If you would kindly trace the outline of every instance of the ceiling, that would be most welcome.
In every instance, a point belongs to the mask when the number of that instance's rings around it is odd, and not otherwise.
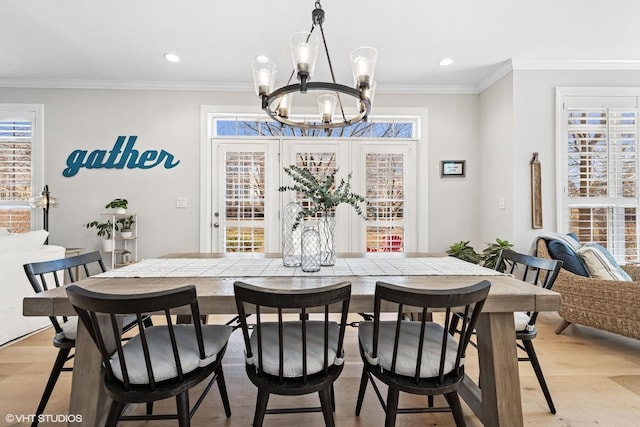
[[[0,3],[2,52],[0,60],[0,87],[65,87],[252,90],[251,63],[258,53],[266,55],[279,66],[278,85],[285,83],[291,70],[288,40],[291,33],[311,28],[312,0],[187,0],[114,0],[104,1],[68,0],[4,0]],[[324,30],[338,83],[351,84],[348,55],[354,47],[369,45],[378,48],[378,64],[375,75],[379,92],[477,92],[511,69],[640,69],[640,35],[637,24],[640,14],[640,3],[636,0],[539,0],[526,2],[515,0],[388,0],[321,0],[326,16]],[[316,80],[328,80],[326,57],[320,56]],[[164,52],[174,52],[182,58],[180,63],[170,63],[163,58]],[[438,60],[449,56],[455,61],[448,67],[439,67]]]

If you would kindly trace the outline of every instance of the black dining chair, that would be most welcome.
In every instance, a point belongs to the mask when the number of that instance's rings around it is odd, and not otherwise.
[[[498,263],[503,262],[507,265],[506,272],[522,280],[547,289],[551,289],[563,264],[562,260],[554,260],[541,258],[519,253],[511,250],[502,250]],[[544,395],[551,413],[555,414],[556,410],[547,385],[537,356],[533,344],[533,340],[537,335],[536,323],[539,312],[533,311],[531,312],[518,312],[514,313],[516,336],[516,344],[519,349],[525,352],[526,356],[517,357],[519,361],[529,361],[531,364]]]
[[[496,271],[503,265],[505,273],[510,274],[521,280],[546,289],[551,289],[563,264],[562,260],[551,260],[520,253],[507,249],[503,249],[496,263]],[[518,349],[526,354],[526,356],[518,356],[518,361],[529,361],[533,369],[542,390],[551,413],[555,415],[556,411],[536,353],[533,344],[533,340],[537,335],[536,322],[539,313],[535,311],[530,312],[515,312],[514,316],[516,345]],[[458,331],[456,320],[463,316],[459,312],[457,318],[452,322],[451,332]],[[472,345],[476,346],[476,342],[471,341]]]
[[[230,325],[201,324],[200,320],[189,324],[175,324],[172,310],[180,308],[187,309],[193,319],[200,319],[200,315],[195,286],[184,286],[176,289],[140,294],[106,294],[93,292],[74,284],[66,288],[68,297],[82,323],[86,327],[102,358],[104,385],[107,395],[113,400],[105,426],[112,427],[120,420],[177,419],[180,427],[189,427],[191,418],[206,396],[213,383],[217,380],[226,416],[230,418],[231,412],[222,367],[222,361],[232,329]],[[126,415],[122,412],[128,404],[153,402],[175,396],[177,412],[173,414]],[[122,318],[126,315],[134,315],[136,319],[134,329],[137,334],[127,341],[120,340]],[[144,315],[151,312],[162,312],[166,324],[148,327],[144,326]],[[189,400],[189,390],[211,377],[191,410]]]
[[[356,406],[356,417],[361,412],[367,385],[371,384],[385,413],[385,427],[394,427],[398,413],[415,413],[451,411],[457,426],[466,426],[457,390],[464,379],[464,365],[466,348],[490,289],[490,282],[485,280],[468,287],[452,289],[418,289],[381,282],[376,283],[373,320],[359,322],[359,347],[363,363],[363,371]],[[400,392],[427,396],[444,395],[449,407],[434,407],[430,398],[428,406],[423,408],[398,408]],[[464,316],[459,319],[461,334],[457,341],[449,332],[449,328],[457,310],[462,308]],[[374,378],[388,386],[386,402]],[[396,312],[394,320],[381,320],[382,312]],[[406,312],[417,312],[419,320],[407,320]],[[437,322],[430,321],[432,311],[443,312],[434,314],[433,318],[444,317]]]
[[[244,339],[246,355],[246,371],[250,380],[258,389],[253,427],[262,427],[265,414],[308,412],[323,412],[325,426],[334,426],[333,412],[335,407],[333,384],[343,370],[345,357],[343,345],[352,284],[346,282],[319,288],[295,289],[269,289],[240,282],[234,282],[234,290],[239,318]],[[321,408],[303,408],[267,409],[270,394],[287,395],[304,395],[316,392],[319,394]],[[255,325],[251,332],[247,316],[255,312]],[[331,320],[331,311],[340,312],[338,321]],[[268,313],[278,313],[275,320]]]
[[[95,251],[67,258],[24,264],[23,268],[30,283],[35,292],[39,293],[55,287],[59,287],[67,283],[73,283],[83,278],[107,271],[99,252]],[[50,319],[55,331],[53,342],[54,347],[58,348],[58,353],[55,360],[48,380],[35,414],[32,426],[37,426],[39,415],[43,413],[61,372],[66,371],[72,371],[72,366],[65,367],[66,363],[74,357],[71,351],[75,348],[77,325],[77,317],[55,317],[51,316]],[[150,316],[145,316],[144,321],[147,326],[153,325]],[[125,330],[131,326],[132,319],[127,319],[124,323]]]

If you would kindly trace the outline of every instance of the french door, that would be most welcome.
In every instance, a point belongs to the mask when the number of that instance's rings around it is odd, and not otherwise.
[[[283,140],[282,166],[294,165],[308,169],[320,180],[330,173],[334,168],[339,170],[337,177],[346,179],[350,169],[350,156],[348,140],[339,140],[323,139],[322,142],[315,142],[295,140]],[[341,252],[348,252],[355,251],[352,247],[351,224],[351,217],[352,213],[348,206],[342,204],[336,210],[336,236],[340,236],[336,241],[336,251]],[[300,196],[290,192],[284,194],[283,203],[287,203],[296,199],[303,205],[309,201],[299,198]],[[288,185],[293,184],[288,176],[283,176],[283,184]],[[353,188],[354,192],[358,193],[358,188]]]
[[[346,204],[340,205],[336,211],[337,252],[417,251],[416,192],[416,141],[380,141],[324,139],[320,142],[296,139],[243,140],[235,139],[230,141],[214,140],[215,161],[212,177],[213,224],[211,237],[213,250],[221,252],[281,252],[281,206],[299,197],[291,192],[279,193],[277,187],[291,183],[290,178],[283,173],[283,166],[294,165],[309,169],[320,178],[334,169],[338,169],[338,179],[347,177],[351,173],[352,192],[366,196],[368,203],[366,209],[367,221],[360,217]]]
[[[367,221],[359,225],[360,232],[356,237],[361,244],[359,252],[413,252],[417,250],[417,182],[417,149],[415,140],[389,143],[388,141],[364,141],[358,140],[354,147],[354,158],[362,175],[361,181],[362,192],[368,202],[368,214]]]
[[[226,253],[233,252],[279,252],[279,199],[277,189],[279,184],[278,169],[278,141],[271,140],[257,141],[245,141],[235,140],[231,142],[219,142],[217,148],[217,166],[212,169],[218,172],[212,174],[213,205],[212,246],[215,251]]]

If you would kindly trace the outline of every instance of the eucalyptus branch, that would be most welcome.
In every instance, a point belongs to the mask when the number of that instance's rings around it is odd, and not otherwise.
[[[294,184],[279,187],[279,192],[289,191],[293,191],[301,194],[310,201],[310,205],[298,213],[293,228],[297,228],[302,220],[306,217],[311,217],[315,216],[319,213],[326,215],[330,214],[337,206],[343,203],[351,205],[357,214],[367,220],[366,215],[360,205],[362,203],[368,204],[364,197],[355,193],[351,192],[351,183],[352,173],[348,175],[346,180],[340,178],[340,182],[336,186],[336,175],[339,169],[334,169],[324,177],[324,181],[320,182],[309,169],[293,165],[282,168],[291,178]]]

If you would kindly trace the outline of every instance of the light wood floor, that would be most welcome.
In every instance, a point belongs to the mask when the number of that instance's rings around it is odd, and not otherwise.
[[[561,335],[554,335],[554,328],[561,319],[554,313],[541,313],[538,321],[539,335],[534,342],[558,412],[554,415],[550,414],[529,363],[520,362],[521,388],[525,426],[573,426],[626,427],[640,424],[640,342],[584,327],[571,326]],[[51,330],[44,330],[26,339],[0,349],[0,425],[28,425],[6,422],[8,415],[29,415],[35,410],[55,355],[51,342]],[[192,421],[192,426],[251,426],[256,395],[254,386],[247,380],[244,370],[243,353],[240,332],[235,331],[223,363],[233,415],[228,420],[224,416],[217,388],[213,388]],[[341,426],[383,426],[384,414],[369,386],[361,416],[355,417],[354,410],[361,369],[356,339],[357,329],[349,328],[347,339],[347,364],[336,385],[336,425]],[[323,426],[321,413],[288,415],[266,415],[265,427]],[[436,414],[414,414],[398,415],[397,426],[454,426],[450,413]],[[46,414],[67,414],[71,374],[63,373],[46,410]],[[286,398],[274,396],[269,405],[317,406],[317,396]],[[473,378],[477,378],[477,362],[475,351],[469,350],[467,371]],[[122,426],[176,426],[176,422],[156,421],[147,423],[121,423]],[[480,422],[463,403],[469,427],[481,426]],[[156,408],[173,411],[174,400],[157,403]],[[413,397],[401,396],[401,405],[408,406],[417,401]],[[60,423],[41,424],[54,426],[65,425]],[[211,320],[221,321],[222,317]]]

